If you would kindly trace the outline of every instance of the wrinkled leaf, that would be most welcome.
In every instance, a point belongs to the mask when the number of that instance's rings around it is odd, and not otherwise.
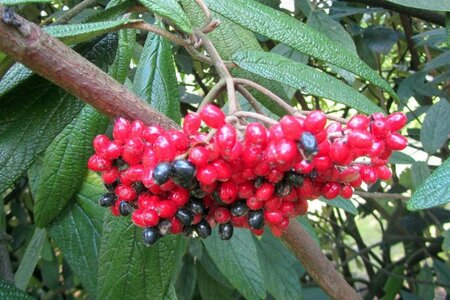
[[[136,30],[130,29],[123,29],[119,31],[118,42],[118,46],[115,58],[112,64],[109,69],[109,74],[120,83],[124,83],[127,77],[131,59],[133,55],[134,50],[136,41]]]
[[[183,264],[181,270],[175,283],[175,287],[178,300],[190,300],[194,293],[196,285],[197,279],[197,275],[196,268],[194,262],[194,258],[188,254],[183,257]]]
[[[30,296],[23,291],[17,288],[10,283],[2,279],[0,279],[0,298],[2,299],[15,300],[33,300],[34,298]]]
[[[133,90],[136,94],[162,113],[179,123],[180,119],[180,110],[178,86],[176,77],[173,57],[170,43],[162,37],[156,34],[149,34],[145,43],[139,62],[134,79],[133,86]],[[162,24],[159,25],[163,28]]]
[[[104,221],[100,251],[97,299],[121,299],[125,297],[132,299],[162,299],[166,294],[170,285],[171,280],[180,256],[180,237],[173,235],[167,236],[163,238],[151,247],[145,247],[142,238],[142,229],[134,225],[129,218],[120,218],[107,214]]]
[[[301,299],[302,295],[302,291],[299,277],[296,268],[301,267],[297,258],[282,244],[280,240],[276,238],[268,231],[266,231],[261,239],[259,240],[255,238],[255,243],[257,247],[259,260],[266,288],[268,291],[275,299],[280,300],[287,299],[285,300]]]
[[[349,199],[345,199],[340,196],[338,196],[332,200],[328,200],[322,197],[319,198],[319,200],[327,204],[328,205],[342,209],[354,215],[358,215],[358,211],[356,207],[353,202]]]
[[[260,265],[257,256],[257,250],[251,234],[248,230],[244,230],[235,228],[233,238],[225,242],[219,239],[217,235],[217,230],[214,231],[213,235],[203,241],[207,251],[218,268],[227,278],[234,287],[247,299],[260,299],[265,298],[264,280],[263,279]]]
[[[414,192],[410,200],[407,205],[408,210],[415,210],[428,208],[436,206],[450,202],[450,157],[439,167],[435,170],[432,174],[418,190]]]
[[[423,146],[424,150],[430,154],[434,154],[447,140],[450,132],[450,122],[443,120],[448,120],[448,116],[450,116],[450,103],[445,99],[441,99],[438,103],[434,104],[427,112],[420,133],[420,139]]]
[[[196,271],[198,275],[198,286],[200,294],[203,300],[204,299],[225,300],[229,300],[233,299],[232,295],[233,291],[229,289],[216,280],[207,273],[203,267],[199,264],[197,264]]]
[[[450,267],[445,263],[437,259],[433,259],[433,263],[434,269],[437,275],[438,280],[441,282],[446,283],[450,282]],[[446,286],[448,287],[445,287],[447,293],[450,293],[450,287]]]
[[[411,164],[415,162],[414,158],[413,157],[401,152],[395,151],[391,156],[389,160],[389,163],[394,164]]]
[[[426,180],[430,175],[430,171],[427,163],[422,161],[418,161],[413,163],[411,169],[411,174],[413,185],[415,189],[419,188]]]
[[[99,251],[100,246],[103,221],[103,215],[107,210],[99,206],[97,201],[101,195],[105,192],[101,180],[99,176],[93,173],[89,173],[79,191],[75,197],[76,201],[67,212],[56,219],[49,227],[49,233],[51,237],[62,251],[65,260],[69,263],[70,267],[77,276],[84,288],[88,291],[91,296],[94,296],[97,288],[97,278]]]
[[[15,274],[15,279],[14,277],[16,287],[22,290],[25,290],[30,279],[31,278],[37,263],[40,257],[41,253],[47,234],[45,229],[36,228],[32,237],[28,245],[22,258],[18,269]]]
[[[84,179],[87,169],[87,161],[89,157],[93,152],[92,145],[92,140],[95,135],[104,132],[109,122],[108,118],[99,113],[88,104],[73,121],[58,135],[45,152],[40,180],[35,197],[34,215],[36,224],[41,227],[45,226],[61,213],[69,203],[73,196],[79,189]]]
[[[253,31],[272,39],[283,43],[303,53],[325,61],[355,74],[386,90],[392,95],[396,97],[395,93],[387,82],[382,79],[379,75],[355,55],[305,24],[298,21],[286,14],[255,2],[251,0],[208,0],[207,3],[211,9],[245,28]]]
[[[445,251],[450,251],[450,229],[443,232],[443,233],[444,241],[443,239],[442,249]]]
[[[304,64],[297,63],[276,54],[259,51],[243,51],[236,53],[233,57],[233,61],[240,67],[244,69],[268,79],[278,81],[300,90],[305,93],[314,95],[345,104],[358,110],[369,114],[379,111],[381,109],[360,93],[349,86],[331,76],[328,75]]]
[[[139,0],[146,8],[153,12],[170,20],[177,26],[182,30],[187,33],[192,33],[192,28],[188,18],[181,7],[177,0],[167,0],[163,1],[153,0]]]
[[[418,283],[417,286],[417,293],[420,297],[422,299],[434,299],[434,295],[435,295],[434,291],[435,287],[434,284]],[[430,268],[426,265],[422,267],[417,277],[416,278],[421,281],[429,282],[433,283],[433,275]]]
[[[0,97],[2,97],[7,93],[16,87],[19,83],[24,81],[29,78],[32,74],[33,73],[32,71],[21,64],[20,63],[16,63],[11,67],[5,75],[0,81]]]
[[[387,1],[404,6],[420,9],[436,11],[450,11],[450,3],[445,1],[439,0],[429,0],[425,1],[421,0],[387,0]]]

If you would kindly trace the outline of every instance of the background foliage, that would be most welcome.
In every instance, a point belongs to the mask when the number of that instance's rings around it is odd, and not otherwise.
[[[450,130],[450,7],[445,1],[391,0],[394,6],[375,0],[345,1],[207,0],[207,4],[222,24],[209,35],[223,58],[235,64],[232,75],[251,79],[265,86],[294,106],[305,110],[320,109],[346,118],[358,110],[366,113],[404,111],[410,120],[405,131],[411,144],[404,152],[395,154],[391,161],[394,177],[386,184],[376,183],[350,201],[342,199],[312,201],[309,215],[298,219],[347,279],[364,298],[449,299],[450,273],[448,258],[450,247],[450,213],[445,204],[450,201],[450,168],[448,141]],[[90,141],[94,135],[109,130],[109,120],[92,108],[0,53],[0,196],[4,209],[0,215],[1,260],[0,299],[69,299],[74,298],[129,299],[327,299],[326,295],[317,287],[291,252],[267,231],[260,240],[245,231],[237,231],[231,242],[220,241],[216,235],[204,241],[168,236],[149,249],[141,244],[140,231],[126,219],[113,218],[95,203],[104,190],[98,176],[86,170],[86,160],[92,152]],[[125,28],[132,20],[141,18],[160,27],[190,33],[202,23],[201,12],[193,0],[94,1],[63,24],[57,25],[79,1],[40,1],[0,0],[0,4],[13,5],[18,13],[40,25],[131,89],[145,101],[178,122],[188,110],[193,110],[217,81],[217,75],[210,65],[191,58],[186,50],[155,34]],[[283,111],[253,90],[255,96],[276,119]]]

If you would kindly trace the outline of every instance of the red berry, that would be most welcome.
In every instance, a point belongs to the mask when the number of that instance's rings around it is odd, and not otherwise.
[[[171,219],[171,225],[172,223],[171,232],[173,234],[178,234],[182,232],[184,227],[182,223],[177,219],[179,218],[174,217],[172,218]]]
[[[326,170],[331,168],[333,164],[329,156],[319,156],[321,157],[315,156],[312,161],[312,163],[317,171],[326,171]]]
[[[295,216],[294,212],[295,208],[295,204],[291,202],[283,202],[280,207],[280,211],[282,212],[284,216],[293,217]]]
[[[154,143],[154,142],[156,139],[158,137],[163,134],[164,134],[164,130],[161,127],[157,126],[151,126],[144,128],[142,134],[142,138],[149,143]]]
[[[385,142],[383,141],[374,141],[368,152],[368,155],[371,157],[377,157],[385,151]]]
[[[268,140],[271,141],[275,142],[280,140],[284,138],[284,133],[280,124],[279,123],[274,125],[269,129]]]
[[[214,212],[214,219],[217,223],[222,224],[229,222],[231,218],[231,215],[230,210],[224,207],[218,207]]]
[[[396,131],[399,130],[405,126],[407,122],[407,118],[405,114],[401,112],[397,112],[387,116],[386,122],[392,131]]]
[[[93,140],[93,147],[96,153],[102,153],[109,143],[110,142],[108,137],[105,135],[97,135]]]
[[[315,134],[319,132],[325,127],[326,123],[326,116],[323,112],[315,110],[310,113],[309,113],[304,122],[304,130],[312,133]]]
[[[145,209],[142,214],[142,218],[144,225],[144,227],[153,227],[158,225],[159,221],[159,217],[156,211],[152,209]]]
[[[227,182],[222,183],[219,189],[219,197],[224,203],[228,204],[232,203],[236,200],[238,192],[238,188],[236,184],[235,183],[231,181],[227,181]]]
[[[339,180],[342,183],[348,183],[357,180],[360,176],[360,168],[358,167],[352,166],[343,170],[340,175]]]
[[[264,209],[267,211],[275,211],[279,209],[282,203],[282,201],[280,197],[276,196],[272,196],[269,200],[264,203]]]
[[[271,170],[270,164],[266,161],[262,160],[257,166],[256,164],[255,170],[255,174],[259,176],[265,176],[269,174]]]
[[[266,211],[264,212],[264,216],[265,222],[267,222],[269,224],[276,225],[282,222],[283,220],[283,216],[281,212],[279,211]]]
[[[314,167],[314,165],[310,162],[304,159],[302,160],[294,166],[295,171],[300,173],[303,174],[309,174],[313,171]]]
[[[175,148],[175,150],[180,151],[186,151],[189,146],[189,140],[187,136],[182,132],[177,130],[171,130],[166,133],[166,134],[171,144],[173,144]]]
[[[126,173],[127,178],[132,181],[141,181],[144,172],[144,168],[143,165],[142,165],[138,164],[140,165],[135,165],[131,166],[125,171]]]
[[[110,184],[114,183],[119,176],[119,171],[117,167],[112,167],[111,169],[102,173],[102,179],[105,184]]]
[[[213,128],[217,129],[221,127],[225,124],[225,115],[222,110],[221,110],[216,106],[211,104],[207,104],[200,112],[200,116],[204,123],[210,127]]]
[[[384,166],[379,166],[375,167],[375,169],[377,173],[379,179],[384,180],[388,180],[392,177],[392,173],[390,169],[386,166],[382,165]]]
[[[206,147],[202,146],[196,146],[191,149],[189,153],[188,160],[196,166],[199,167],[204,166],[208,163],[209,157],[210,154],[208,149]]]
[[[133,187],[126,185],[121,184],[116,187],[115,192],[119,199],[127,201],[132,201],[137,198],[137,194]]]
[[[374,120],[371,125],[371,132],[375,138],[384,138],[386,135],[390,130],[390,128],[386,121],[387,120],[383,117],[382,119]]]
[[[142,137],[142,133],[145,127],[144,123],[143,122],[139,120],[136,120],[132,122],[130,128],[130,137],[136,137],[140,138]]]
[[[336,132],[338,132],[342,131],[342,125],[340,123],[336,122],[331,122],[326,128],[326,133],[328,134]]]
[[[267,130],[262,124],[254,122],[253,123],[249,123],[246,128],[245,137],[245,139],[246,143],[251,144],[261,145],[265,145],[267,141]]]
[[[107,171],[111,169],[112,165],[111,161],[106,159],[103,157],[97,154],[95,154],[89,158],[88,163],[87,165],[90,170],[97,172],[103,171]]]
[[[145,168],[154,169],[158,163],[158,159],[157,159],[155,151],[151,148],[146,148],[144,151],[142,158],[142,164]]]
[[[302,129],[302,125],[298,122],[296,117],[290,115],[286,115],[280,120],[280,124],[283,131],[285,137],[288,139],[294,140],[298,140],[300,137]]]
[[[162,135],[157,137],[154,143],[155,151],[158,161],[163,162],[168,162],[172,161],[175,157],[176,153],[175,147],[165,135]]]
[[[190,135],[197,133],[199,129],[201,124],[201,120],[199,115],[196,113],[190,113],[185,116],[183,124],[183,130],[185,134]]]
[[[260,162],[263,154],[261,147],[255,146],[245,146],[242,152],[240,157],[242,161],[245,165],[247,167],[253,167],[258,163]]]
[[[408,142],[406,138],[398,133],[392,132],[387,135],[385,140],[386,146],[392,150],[402,150],[406,148],[408,144]]]
[[[357,130],[353,130],[348,136],[348,143],[350,147],[363,148],[369,148],[372,144],[372,138],[371,134],[366,131]]]
[[[232,176],[233,172],[229,163],[222,159],[217,159],[210,164],[214,168],[216,175],[217,180],[221,181],[225,181],[229,180]]]
[[[340,195],[344,198],[346,199],[350,199],[352,197],[353,193],[353,188],[349,185],[344,185],[341,190],[341,191]]]
[[[117,118],[115,122],[113,129],[113,136],[115,140],[116,141],[122,144],[126,142],[129,138],[130,137],[131,125],[129,121],[123,118]]]
[[[291,162],[298,156],[298,152],[296,143],[294,141],[287,139],[283,139],[277,143],[275,147],[277,162],[281,164]]]
[[[373,167],[369,166],[363,166],[360,171],[361,177],[364,182],[368,184],[372,184],[376,182],[378,178],[378,175],[376,171]]]
[[[325,184],[322,189],[322,195],[327,199],[332,199],[336,197],[340,194],[341,190],[341,186],[339,183],[335,182],[329,182]]]
[[[144,144],[140,138],[132,138],[127,141],[126,142],[123,148],[122,157],[129,165],[133,165],[138,163],[141,161],[142,155],[144,151]]]
[[[352,117],[351,117],[347,123],[347,128],[355,130],[365,130],[368,128],[370,121],[370,120],[367,116],[363,115],[356,115]]]
[[[207,185],[209,185],[216,181],[217,177],[217,173],[214,166],[212,165],[207,165],[203,167],[200,167],[197,171],[196,177],[200,183]]]
[[[261,209],[264,205],[264,201],[258,201],[255,195],[252,195],[246,199],[246,203],[249,208],[249,209],[253,210],[257,210]]]
[[[335,164],[341,165],[345,165],[348,160],[348,158],[350,154],[350,149],[346,142],[342,140],[336,140],[331,146],[329,153],[330,157]]]
[[[178,209],[178,208],[177,204],[173,201],[168,200],[164,200],[159,202],[155,210],[158,214],[160,218],[170,218],[174,216]]]
[[[252,195],[253,195],[254,191],[254,186],[252,181],[247,181],[238,185],[238,197],[241,199],[246,199]]]
[[[169,200],[175,202],[178,207],[181,207],[188,203],[190,197],[189,192],[189,191],[183,188],[176,186],[171,192],[170,190]]]
[[[273,184],[269,183],[263,183],[256,191],[256,199],[259,201],[266,201],[271,198],[275,190],[275,188]]]

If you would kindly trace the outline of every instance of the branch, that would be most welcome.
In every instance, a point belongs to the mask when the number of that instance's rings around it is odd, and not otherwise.
[[[282,238],[287,245],[301,262],[309,274],[324,291],[333,299],[344,299],[348,300],[357,299],[361,299],[359,295],[351,287],[337,271],[333,265],[322,252],[321,248],[313,241],[309,235],[301,226],[298,222],[295,221],[290,223],[289,228],[283,233]]]
[[[84,0],[76,5],[72,8],[63,14],[60,18],[56,20],[53,24],[65,24],[67,23],[73,18],[77,15],[83,10],[89,7],[94,6],[97,2],[97,0]]]
[[[9,11],[8,14],[13,16],[8,19],[10,24],[5,24],[5,7],[0,5],[0,50],[41,76],[49,80],[97,109],[106,115],[113,117],[121,116],[131,119],[140,119],[148,124],[158,124],[166,128],[177,128],[178,125],[165,116],[151,108],[138,97],[97,67],[61,42],[45,33],[36,25]]]
[[[445,17],[444,15],[420,9],[417,9],[403,6],[390,2],[383,0],[338,0],[341,1],[366,4],[368,6],[375,7],[379,7],[387,9],[403,14],[418,18],[441,26],[445,26]]]
[[[408,200],[410,197],[402,195],[402,194],[391,193],[371,192],[358,191],[360,190],[356,191],[354,191],[354,194],[359,196],[372,198],[375,199],[380,199],[384,198],[385,199],[393,199]]]
[[[153,25],[143,22],[131,22],[133,23],[128,23],[123,26],[126,28],[139,29],[145,31],[152,32],[164,37],[178,45],[186,47],[191,45],[188,41],[187,41],[165,30]]]

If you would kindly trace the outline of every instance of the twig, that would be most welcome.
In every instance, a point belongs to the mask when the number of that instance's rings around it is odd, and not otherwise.
[[[211,103],[214,99],[216,99],[225,88],[226,86],[226,81],[225,79],[221,79],[209,92],[204,98],[200,105],[199,104],[198,111],[199,111],[207,104]]]
[[[265,115],[258,101],[253,96],[245,87],[241,85],[237,85],[236,88],[242,95],[250,104],[253,108],[258,114]]]
[[[376,199],[383,199],[381,198],[389,199],[393,199],[408,200],[410,197],[402,195],[402,194],[391,193],[371,192],[358,191],[354,191],[354,194],[360,196],[364,197],[368,197]]]
[[[205,33],[198,32],[197,35],[201,40],[201,44],[209,55],[218,74],[220,78],[230,78],[232,77],[222,59],[214,46]]]
[[[238,111],[234,113],[235,116],[239,118],[251,118],[259,120],[266,123],[270,125],[274,125],[278,123],[278,122],[269,117],[253,112],[242,111]]]
[[[308,234],[301,226],[298,222],[295,221],[290,223],[288,229],[283,233],[282,238],[283,240],[301,262],[309,274],[324,291],[333,299],[347,299],[345,300],[362,299],[345,280],[339,272],[337,272],[333,265],[322,252],[322,249],[310,238]]]
[[[228,98],[228,112],[231,116],[232,115],[237,111],[237,109],[236,92],[234,83],[232,78],[230,77],[229,77],[225,79],[226,81],[227,92]]]
[[[82,11],[87,8],[93,6],[97,3],[97,0],[84,0],[73,7],[66,12],[52,24],[64,24],[68,23],[71,19],[77,15]]]
[[[205,17],[204,25],[198,30],[204,32],[203,30],[212,22],[212,16],[211,12],[204,2],[203,0],[195,0],[195,1],[203,13]]]
[[[186,46],[185,47],[186,51],[195,59],[208,64],[213,65],[213,64],[212,60],[208,57],[202,54],[196,50],[193,46],[189,45],[188,45]]]
[[[173,42],[178,45],[183,46],[190,46],[190,42],[179,37],[165,30],[153,25],[143,22],[133,22],[124,25],[125,28],[138,29],[145,31],[152,32],[162,36]]]

